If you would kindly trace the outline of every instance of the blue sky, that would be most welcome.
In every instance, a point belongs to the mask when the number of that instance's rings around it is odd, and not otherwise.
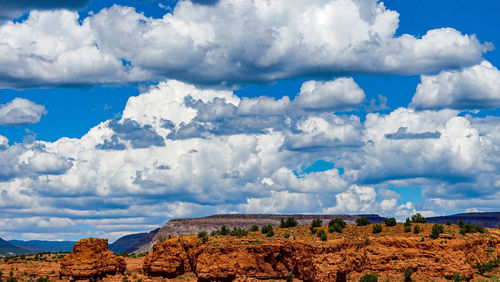
[[[3,7],[0,17],[0,77],[0,203],[0,223],[20,226],[0,230],[0,238],[34,238],[75,239],[91,235],[114,238],[128,233],[150,230],[165,223],[170,218],[228,212],[375,213],[404,217],[415,212],[437,215],[468,211],[494,211],[500,201],[498,163],[500,88],[499,54],[500,36],[494,27],[500,25],[495,13],[500,7],[497,1],[418,0],[404,1],[346,0],[300,1],[288,6],[277,0],[266,6],[259,1],[179,1],[90,1],[68,1],[62,8],[58,1],[47,1],[45,6],[33,1]],[[29,222],[37,222],[38,228],[32,229]]]

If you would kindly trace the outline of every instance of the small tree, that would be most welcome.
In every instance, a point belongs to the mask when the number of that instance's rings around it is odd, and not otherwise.
[[[379,224],[374,224],[372,227],[372,233],[374,233],[374,234],[382,232],[382,226]]]
[[[290,233],[289,232],[285,232],[284,237],[286,239],[288,239],[290,237]]]
[[[430,237],[433,239],[434,239],[438,238],[440,234],[444,233],[444,229],[442,225],[438,224],[434,224],[431,231]]]
[[[273,230],[272,226],[270,225],[266,225],[261,228],[261,233],[263,234],[267,234],[268,232]]]
[[[371,222],[365,217],[358,217],[355,222],[356,222],[357,227],[358,226],[365,226],[370,224]]]
[[[425,218],[419,213],[415,213],[417,214],[412,215],[411,220],[412,222],[417,223],[425,223],[427,222]]]
[[[464,227],[465,223],[463,219],[459,219],[458,224],[459,227],[462,228]]]
[[[413,280],[412,279],[411,277],[412,275],[415,271],[413,268],[408,268],[406,269],[405,269],[403,273],[404,279],[404,280],[408,282]]]
[[[206,231],[200,231],[197,236],[201,239],[203,243],[207,242],[209,240],[208,235]]]
[[[316,233],[316,229],[312,226],[309,227],[311,234],[315,234]]]
[[[366,274],[360,278],[360,282],[376,282],[378,281],[378,277],[377,274]]]
[[[322,226],[322,220],[318,218],[316,219],[314,219],[311,224],[312,227],[316,227],[317,228]]]
[[[338,233],[342,233],[343,228],[342,227],[339,223],[334,223],[333,225],[329,225],[328,228],[328,232],[332,233],[336,232]]]
[[[447,220],[445,224],[448,226],[450,226],[452,224],[450,220]]]
[[[294,227],[298,225],[298,223],[293,217],[289,217],[285,220],[282,218],[281,217],[280,224],[279,228],[287,228]]]
[[[415,225],[413,230],[414,234],[419,234],[421,230],[420,226],[416,225]]]
[[[397,222],[395,218],[385,218],[385,225],[388,226],[396,226]]]
[[[326,232],[322,229],[320,229],[317,231],[317,235],[322,241],[326,241],[327,240],[327,236]]]
[[[253,225],[250,229],[250,231],[254,232],[259,230],[259,227],[257,225]]]
[[[225,226],[222,226],[220,229],[220,234],[224,236],[229,234],[230,230]]]
[[[273,229],[270,229],[270,231],[269,229],[267,233],[266,231],[266,236],[269,237],[273,237],[274,236],[274,232]]]

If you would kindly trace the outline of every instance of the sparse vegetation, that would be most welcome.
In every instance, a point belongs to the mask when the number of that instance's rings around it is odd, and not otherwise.
[[[395,218],[385,218],[385,220],[384,221],[386,226],[396,226],[397,222]]]
[[[463,219],[459,219],[458,224],[459,228],[463,228],[465,224],[464,220]]]
[[[452,276],[451,280],[455,282],[464,281],[465,281],[465,276],[461,273],[456,273]]]
[[[460,226],[460,234],[464,235],[468,233],[484,233],[485,231],[483,227],[479,225],[475,225],[464,223],[463,223],[461,228]]]
[[[408,281],[412,281],[412,277],[411,279],[412,274],[416,271],[412,268],[408,268],[406,269],[405,269],[403,273],[404,279],[404,280],[410,282]]]
[[[201,231],[196,235],[199,236],[197,237],[201,239],[203,243],[207,242],[209,240],[208,235],[206,231]]]
[[[366,274],[360,278],[360,282],[377,282],[378,280],[378,275],[376,274]]]
[[[372,227],[372,233],[374,233],[374,234],[382,232],[382,225],[378,224],[374,224]]]
[[[292,217],[288,217],[285,221],[282,217],[281,219],[280,226],[278,227],[283,228],[289,228],[297,226],[298,224],[297,220],[296,220]]]
[[[287,239],[291,236],[289,232],[285,232],[284,234],[284,238]]]
[[[311,224],[311,226],[317,228],[322,226],[322,220],[318,218],[316,219],[314,219]]]
[[[288,272],[286,276],[286,280],[287,282],[292,281],[293,281],[294,277],[293,278],[293,273],[289,272]]]
[[[271,225],[266,225],[261,228],[261,233],[263,234],[267,234],[270,230],[274,230],[273,229]]]
[[[312,226],[310,226],[309,229],[311,233],[311,234],[315,234],[316,233],[316,229]]]
[[[335,218],[331,220],[328,225],[328,232],[332,233],[336,232],[338,233],[342,233],[343,228],[345,228],[347,224],[346,223],[343,219],[339,218]]]
[[[238,227],[233,227],[233,230],[230,231],[230,235],[232,236],[241,237],[247,236],[248,232],[246,229]]]
[[[438,238],[440,234],[444,233],[444,229],[442,225],[438,224],[434,224],[432,228],[430,236],[432,239],[436,239]]]
[[[360,217],[355,220],[357,226],[365,226],[370,224],[371,222],[365,217]]]
[[[327,240],[327,236],[326,232],[322,229],[320,229],[317,231],[317,235],[322,241],[326,241]]]
[[[36,282],[50,282],[49,278],[47,277],[41,277],[37,279]]]
[[[259,227],[257,225],[253,225],[250,229],[250,231],[254,232],[259,230]]]
[[[419,234],[421,230],[421,227],[419,225],[415,225],[413,229],[413,233],[415,234]]]
[[[447,220],[445,224],[446,225],[448,226],[452,225],[451,221],[449,220]]]
[[[419,213],[417,213],[411,216],[411,221],[414,223],[425,223],[428,221]]]

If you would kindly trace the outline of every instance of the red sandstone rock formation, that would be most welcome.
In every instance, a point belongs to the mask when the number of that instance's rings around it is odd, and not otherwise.
[[[200,281],[215,281],[241,279],[248,277],[262,279],[282,279],[291,273],[296,278],[306,281],[345,281],[350,274],[367,272],[382,273],[403,278],[402,274],[407,267],[416,270],[414,277],[428,277],[437,279],[450,278],[456,273],[462,273],[467,280],[474,276],[473,264],[477,261],[486,261],[490,258],[500,256],[500,236],[473,235],[466,237],[455,235],[433,240],[427,237],[421,242],[422,235],[408,235],[403,233],[395,236],[381,236],[369,235],[362,237],[339,236],[324,242],[312,236],[307,240],[295,240],[279,238],[267,240],[251,239],[233,239],[228,236],[222,237],[211,237],[211,241],[204,243],[194,237],[166,240],[156,244],[153,250],[145,259],[143,267],[144,271],[153,276],[175,277],[186,272],[194,272]]]
[[[126,266],[125,261],[122,257],[117,257],[114,253],[108,250],[108,239],[86,238],[75,243],[72,253],[68,255],[61,261],[59,273],[60,277],[67,277],[73,280],[89,279],[94,280],[110,274],[112,275],[125,272]]]

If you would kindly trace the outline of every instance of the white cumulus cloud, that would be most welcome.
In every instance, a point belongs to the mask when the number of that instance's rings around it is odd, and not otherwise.
[[[47,113],[45,107],[43,106],[22,98],[17,98],[7,103],[0,106],[0,124],[5,125],[22,125],[38,123],[43,115]]]

